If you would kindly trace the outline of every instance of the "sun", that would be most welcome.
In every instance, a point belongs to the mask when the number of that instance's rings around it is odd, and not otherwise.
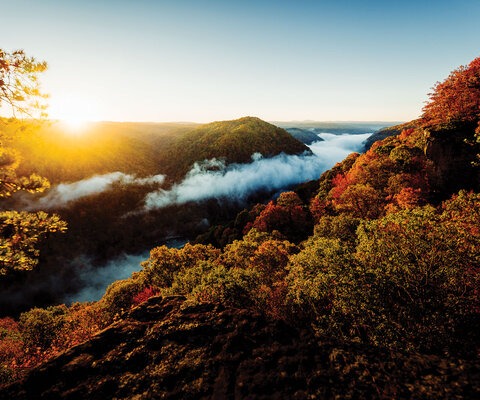
[[[73,135],[80,135],[86,131],[90,122],[97,121],[99,120],[96,104],[93,100],[80,96],[74,95],[60,95],[56,96],[52,96],[49,109],[49,113],[52,119],[58,120],[64,127],[65,133]]]
[[[89,121],[79,118],[74,117],[70,117],[68,118],[64,118],[60,119],[61,124],[67,129],[69,133],[74,134],[79,134],[83,132],[88,126],[89,125]]]

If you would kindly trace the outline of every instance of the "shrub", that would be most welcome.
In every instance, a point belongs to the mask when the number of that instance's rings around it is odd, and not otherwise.
[[[144,289],[144,285],[142,281],[131,279],[122,280],[116,281],[109,286],[101,300],[104,306],[106,314],[109,319],[115,319],[123,313],[131,308],[134,303],[135,296]]]
[[[35,308],[27,312],[21,314],[19,320],[23,339],[27,348],[38,348],[45,350],[51,347],[58,338],[59,334],[65,323],[66,316],[68,312],[68,308],[64,305],[54,306],[45,309]]]

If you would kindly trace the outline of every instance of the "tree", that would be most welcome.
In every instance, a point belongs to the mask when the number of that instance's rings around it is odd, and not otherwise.
[[[285,192],[280,194],[276,202],[270,201],[253,223],[253,227],[260,231],[267,232],[272,232],[276,230],[283,234],[289,239],[295,242],[299,241],[308,236],[312,229],[312,220],[308,209],[303,203],[296,193],[292,192]]]
[[[50,216],[43,212],[34,213],[10,211],[0,211],[0,276],[8,274],[13,271],[24,270],[30,270],[37,264],[38,250],[37,246],[40,239],[50,232],[66,231],[66,223],[56,215]],[[20,50],[9,53],[0,48],[0,107],[7,105],[14,117],[18,114],[32,116],[36,113],[44,116],[45,105],[40,102],[47,97],[40,92],[39,86],[38,75],[46,70],[47,66],[45,62],[37,62],[34,58],[26,56],[24,52]],[[32,193],[41,192],[50,186],[46,179],[34,174],[29,177],[20,177],[15,173],[20,161],[17,153],[3,144],[8,139],[9,133],[2,133],[0,137],[0,199],[10,197],[13,193],[22,190]],[[6,123],[13,127],[12,131],[21,126],[17,120],[11,120]]]
[[[42,117],[45,116],[46,104],[43,103],[47,96],[40,91],[40,87],[38,79],[38,74],[44,72],[47,68],[47,63],[44,61],[39,62],[35,58],[27,56],[23,50],[17,50],[10,53],[0,49],[0,108],[4,105],[9,106],[12,116],[15,117],[18,113],[30,116],[37,114]]]
[[[362,308],[365,313],[381,317],[375,324],[367,320],[361,322],[370,326],[369,331],[373,341],[388,341],[407,344],[425,350],[438,350],[445,346],[450,346],[452,350],[466,349],[479,339],[471,332],[478,332],[478,316],[479,304],[478,293],[479,277],[478,234],[479,214],[478,195],[462,193],[445,204],[443,215],[439,215],[433,207],[429,206],[402,210],[377,220],[362,222],[357,230],[359,242],[356,254],[356,261],[364,271],[363,278],[364,288]]]
[[[431,127],[435,125],[452,126],[459,124],[475,124],[479,122],[480,118],[480,57],[476,57],[468,66],[462,66],[455,70],[442,82],[437,82],[433,88],[433,92],[429,94],[429,102],[423,109],[422,122],[425,127]]]

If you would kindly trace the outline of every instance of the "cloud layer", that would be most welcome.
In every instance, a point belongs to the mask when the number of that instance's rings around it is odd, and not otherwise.
[[[102,192],[109,189],[115,183],[147,185],[145,184],[162,184],[165,179],[164,175],[156,175],[145,178],[138,178],[133,175],[125,174],[121,172],[112,172],[112,173],[101,175],[96,175],[87,179],[82,180],[71,183],[62,183],[51,188],[44,197],[40,198],[34,205],[35,208],[45,209],[49,209],[63,206],[68,203],[84,197]]]
[[[222,161],[214,159],[195,164],[181,183],[175,185],[169,190],[162,189],[148,194],[145,200],[145,206],[147,210],[209,199],[227,199],[231,201],[242,201],[258,190],[267,190],[272,191],[314,179],[318,179],[322,172],[331,167],[350,153],[359,149],[362,142],[371,134],[359,135],[336,135],[325,133],[320,135],[325,141],[313,143],[310,147],[314,154],[294,155],[281,154],[271,158],[264,158],[258,153],[252,155],[252,163],[246,164],[231,164],[227,166]]]

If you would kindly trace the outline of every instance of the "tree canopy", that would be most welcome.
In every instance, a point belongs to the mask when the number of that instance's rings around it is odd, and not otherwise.
[[[436,125],[449,126],[466,123],[470,124],[478,123],[480,119],[480,57],[478,57],[466,66],[462,66],[451,72],[449,76],[442,82],[437,82],[433,88],[433,92],[429,94],[429,101],[423,109],[422,119],[424,126],[429,127]]]

